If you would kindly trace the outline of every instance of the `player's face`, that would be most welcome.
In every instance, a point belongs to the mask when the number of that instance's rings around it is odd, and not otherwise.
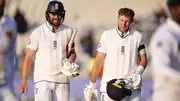
[[[128,30],[130,26],[131,22],[129,17],[123,15],[119,15],[118,18],[118,27],[120,31],[126,33]]]
[[[59,15],[53,14],[49,14],[50,20],[52,22],[53,26],[58,27],[60,26],[60,21],[61,17]]]

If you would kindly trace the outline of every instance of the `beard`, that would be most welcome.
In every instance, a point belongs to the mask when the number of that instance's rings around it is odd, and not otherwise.
[[[51,21],[53,26],[55,27],[59,27],[60,25],[60,20],[58,19],[52,19]]]

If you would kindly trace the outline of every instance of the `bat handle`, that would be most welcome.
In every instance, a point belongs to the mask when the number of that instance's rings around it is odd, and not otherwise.
[[[75,47],[75,45],[74,40],[78,30],[76,29],[78,28],[72,28],[72,35],[70,40],[68,44],[67,45],[66,50],[67,48],[66,53],[67,51],[66,55],[67,53],[67,57],[68,59],[71,55]]]

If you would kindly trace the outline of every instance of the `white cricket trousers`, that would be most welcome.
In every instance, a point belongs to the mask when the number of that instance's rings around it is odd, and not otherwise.
[[[34,91],[35,101],[69,101],[70,89],[69,83],[58,83],[46,81],[42,81],[35,83],[34,87]]]
[[[131,95],[132,96],[128,96],[126,97],[121,101],[141,101],[141,91],[133,91]],[[101,99],[100,97],[101,101],[115,101],[111,99],[107,94],[108,93],[101,93]]]

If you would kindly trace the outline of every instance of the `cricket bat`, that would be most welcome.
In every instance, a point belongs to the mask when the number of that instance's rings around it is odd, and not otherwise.
[[[71,51],[75,48],[75,42],[74,41],[78,31],[75,27],[74,29],[73,27],[71,37],[69,42],[68,43],[66,47],[66,51],[67,57],[68,59],[71,55]]]

